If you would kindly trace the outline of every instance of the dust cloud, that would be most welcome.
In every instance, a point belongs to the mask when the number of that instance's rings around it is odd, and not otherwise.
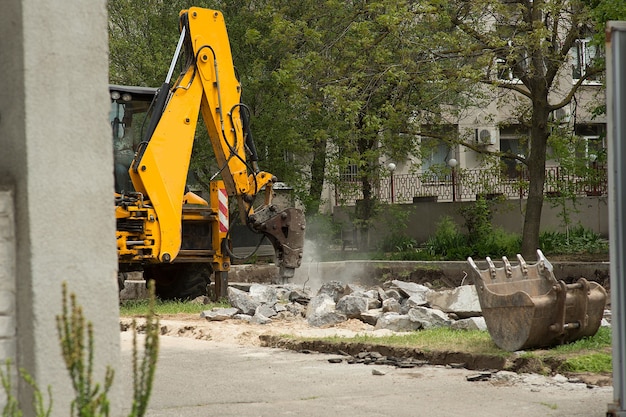
[[[303,261],[301,267],[297,269],[291,283],[312,289],[311,290],[312,294],[316,294],[320,287],[325,283],[331,281],[339,281],[345,284],[357,284],[361,282],[365,276],[366,272],[362,261],[344,261],[322,262],[319,247],[317,243],[311,240],[305,240],[303,251]]]

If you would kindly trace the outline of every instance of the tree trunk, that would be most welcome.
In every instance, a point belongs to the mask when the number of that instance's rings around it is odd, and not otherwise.
[[[326,167],[326,161],[327,139],[317,141],[314,145],[313,154],[313,160],[311,166],[311,179],[309,191],[310,198],[306,203],[306,214],[314,215],[319,213],[322,196],[325,171]]]
[[[369,226],[375,210],[375,203],[373,193],[372,181],[378,169],[377,160],[372,160],[371,154],[377,139],[369,137],[364,125],[363,118],[360,118],[358,124],[358,130],[361,136],[357,142],[358,152],[364,162],[359,172],[362,186],[362,192],[363,198],[360,208],[357,208],[356,215],[360,231],[359,244],[359,248],[369,248]]]
[[[538,88],[540,97],[533,98],[533,108],[530,137],[530,152],[528,156],[529,188],[522,238],[522,255],[526,260],[536,260],[536,252],[539,247],[540,224],[544,195],[547,141],[549,133],[548,119],[549,115],[547,95],[547,89]]]

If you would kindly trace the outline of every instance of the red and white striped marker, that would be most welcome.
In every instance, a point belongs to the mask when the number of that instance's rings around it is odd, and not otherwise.
[[[229,228],[228,209],[228,199],[227,190],[224,188],[220,188],[218,191],[218,195],[219,211],[218,215],[219,223],[219,231],[222,233],[227,233]]]

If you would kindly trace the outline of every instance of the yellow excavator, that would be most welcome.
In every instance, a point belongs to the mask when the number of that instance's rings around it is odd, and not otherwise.
[[[111,103],[110,121],[112,126],[115,162],[115,211],[117,226],[116,231],[120,284],[129,271],[142,271],[145,279],[155,281],[157,295],[162,298],[190,298],[206,293],[210,278],[214,273],[216,297],[225,296],[232,252],[229,231],[229,197],[236,199],[241,219],[252,230],[267,238],[273,246],[280,277],[289,278],[300,265],[304,240],[305,220],[303,212],[295,207],[279,207],[273,203],[273,185],[277,180],[271,173],[259,171],[257,154],[249,127],[249,109],[240,101],[241,87],[234,68],[225,22],[221,11],[197,8],[180,11],[180,38],[165,81],[159,89],[110,85]],[[206,199],[188,189],[187,180],[196,129],[200,112],[203,117],[217,165]],[[171,82],[174,69],[179,61],[184,66],[176,82]]]

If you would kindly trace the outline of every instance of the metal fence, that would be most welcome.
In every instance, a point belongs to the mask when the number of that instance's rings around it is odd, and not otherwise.
[[[457,169],[443,174],[437,174],[430,172],[418,174],[401,174],[379,179],[374,185],[372,193],[379,201],[389,203],[411,203],[423,200],[444,202],[459,201],[474,201],[481,195],[490,198],[502,196],[508,199],[526,198],[529,181],[527,171],[521,171],[512,177],[503,172],[481,169]],[[546,195],[551,196],[565,195],[588,196],[605,196],[607,192],[607,172],[605,166],[593,166],[582,174],[577,174],[560,167],[550,167],[546,169],[546,182],[544,188]],[[354,205],[356,201],[363,198],[361,185],[356,175],[335,188],[336,205]]]

